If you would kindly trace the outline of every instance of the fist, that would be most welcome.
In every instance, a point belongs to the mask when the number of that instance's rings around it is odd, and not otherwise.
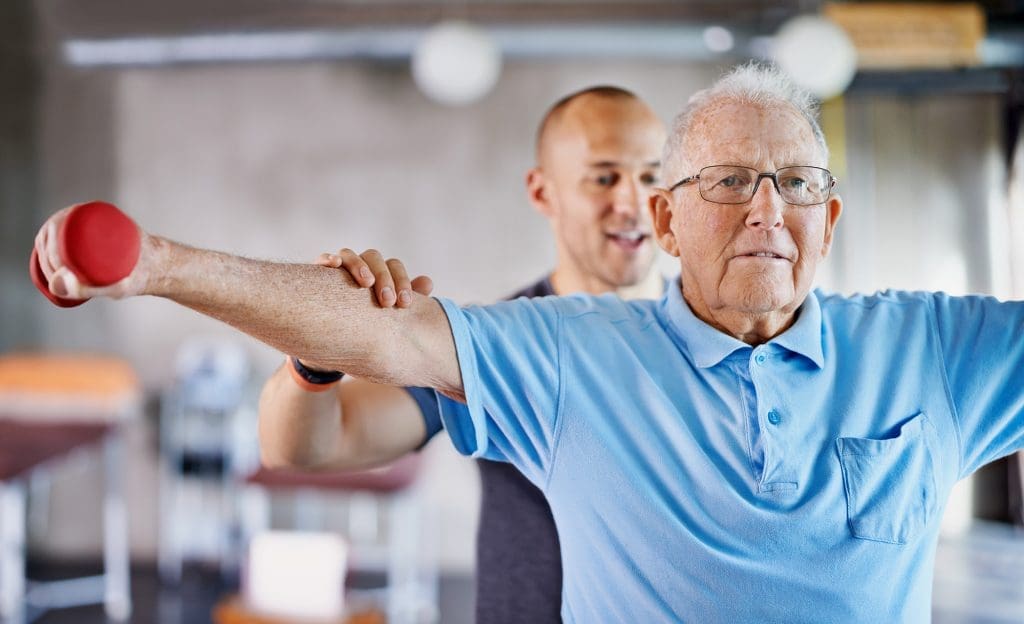
[[[33,279],[40,290],[59,306],[70,307],[96,296],[119,298],[141,293],[146,280],[138,269],[145,236],[134,222],[112,205],[102,202],[72,205],[54,214],[43,225],[35,237],[31,270]]]

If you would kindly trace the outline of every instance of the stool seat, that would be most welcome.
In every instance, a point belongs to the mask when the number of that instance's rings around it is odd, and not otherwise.
[[[0,481],[6,481],[23,475],[32,469],[54,459],[65,456],[76,448],[96,443],[103,439],[113,427],[107,423],[55,422],[46,422],[38,423],[7,419],[0,413]]]
[[[135,412],[141,403],[141,388],[138,378],[129,364],[117,357],[69,354],[16,353],[0,355],[0,410],[7,416],[26,416],[36,421],[43,419],[64,421],[73,420],[116,420]]]
[[[418,473],[421,459],[419,454],[410,454],[387,466],[370,470],[348,471],[329,471],[321,472],[275,469],[261,467],[245,477],[246,483],[272,489],[307,489],[337,491],[365,491],[379,493],[390,493],[406,488],[414,481]]]

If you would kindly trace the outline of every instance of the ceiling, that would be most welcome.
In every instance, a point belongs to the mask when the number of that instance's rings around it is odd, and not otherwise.
[[[735,60],[759,56],[765,39],[775,33],[783,22],[798,14],[819,11],[821,0],[176,0],[28,0],[34,8],[47,50],[61,50],[62,61],[84,66],[165,65],[200,62],[267,61],[362,58],[406,61],[427,28],[443,19],[461,19],[485,25],[507,58],[633,58],[696,61]],[[972,91],[1006,91],[1010,83],[1005,70],[1013,70],[1012,83],[1017,84],[1024,67],[1024,0],[979,0],[987,21],[987,36],[982,45],[981,65],[968,73],[954,70],[950,81],[934,72],[905,77],[888,74],[858,76],[864,87],[886,91],[922,86],[947,89],[946,83]],[[737,43],[728,54],[711,53],[702,41],[703,28],[713,25],[728,27]]]
[[[177,0],[170,2],[161,0],[36,0],[35,5],[47,30],[59,38],[108,38],[147,35],[166,36],[207,32],[327,29],[424,25],[443,19],[459,18],[490,25],[540,25],[655,23],[666,25],[694,25],[721,24],[765,34],[773,32],[783,21],[801,12],[816,11],[821,0],[492,0]],[[980,4],[988,17],[990,28],[1024,27],[1024,0],[981,0]]]

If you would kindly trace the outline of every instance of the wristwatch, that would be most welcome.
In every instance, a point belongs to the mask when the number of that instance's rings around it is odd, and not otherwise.
[[[328,371],[316,370],[308,368],[295,356],[289,356],[289,368],[292,377],[300,387],[308,391],[317,392],[322,392],[327,390],[344,376],[344,373],[340,371]]]

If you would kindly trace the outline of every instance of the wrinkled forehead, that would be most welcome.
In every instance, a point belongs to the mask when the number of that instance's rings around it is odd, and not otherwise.
[[[693,168],[697,169],[714,164],[731,164],[752,167],[761,171],[772,171],[781,167],[796,165],[828,166],[811,126],[801,113],[788,104],[773,104],[765,105],[729,102],[710,106],[697,114],[683,143],[684,149],[683,160]]]

